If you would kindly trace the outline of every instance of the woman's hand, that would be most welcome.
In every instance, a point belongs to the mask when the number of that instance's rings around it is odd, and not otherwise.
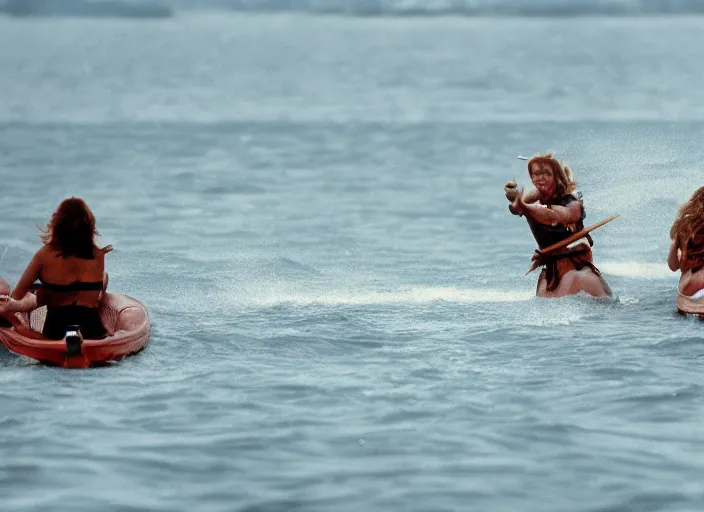
[[[523,192],[524,192],[523,188],[519,191],[517,191],[516,196],[510,206],[510,211],[516,215],[521,215],[521,216],[525,214],[526,206],[523,200]]]
[[[504,190],[507,200],[512,203],[514,202],[518,193],[517,184],[514,179],[504,184]]]
[[[15,312],[16,302],[15,300],[11,298],[7,295],[0,295],[0,315],[6,315]]]
[[[37,308],[38,305],[36,295],[33,293],[27,293],[23,298],[18,300],[11,297],[0,298],[0,315],[6,316],[13,313],[20,312],[27,312]]]
[[[677,239],[672,242],[669,252],[668,257],[668,266],[672,272],[676,271],[680,269],[680,261],[681,253]]]

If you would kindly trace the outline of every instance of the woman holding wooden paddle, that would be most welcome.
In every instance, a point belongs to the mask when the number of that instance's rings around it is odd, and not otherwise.
[[[588,233],[598,225],[584,230],[585,213],[580,193],[576,191],[576,186],[569,168],[564,166],[549,152],[532,158],[528,162],[528,170],[535,190],[525,194],[517,189],[515,182],[508,182],[504,188],[507,199],[511,202],[509,209],[512,214],[525,217],[539,248],[533,257],[533,264],[529,272],[540,266],[544,267],[538,280],[536,295],[544,297],[561,297],[584,292],[595,297],[611,297],[612,292],[593,262],[591,247],[594,243]]]

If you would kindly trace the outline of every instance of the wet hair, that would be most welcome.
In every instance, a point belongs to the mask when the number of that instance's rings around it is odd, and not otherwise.
[[[95,257],[94,251],[97,247],[95,243],[95,236],[99,236],[94,215],[83,200],[72,196],[62,201],[52,216],[45,229],[41,229],[40,239],[46,245],[59,252],[62,257],[77,257],[83,259],[91,259]]]
[[[576,190],[576,182],[574,181],[571,169],[567,166],[563,166],[561,162],[554,158],[552,152],[548,152],[543,154],[535,156],[529,160],[528,165],[529,174],[532,175],[532,166],[536,163],[547,163],[552,170],[556,185],[555,196],[562,197],[567,194],[570,194]]]
[[[691,241],[696,245],[700,245],[704,240],[704,186],[694,192],[689,201],[680,208],[670,231],[670,236],[672,240],[677,240],[680,247],[685,248]]]

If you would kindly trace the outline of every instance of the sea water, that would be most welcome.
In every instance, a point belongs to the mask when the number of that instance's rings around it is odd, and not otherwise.
[[[165,20],[0,18],[0,245],[7,249],[0,273],[13,285],[39,246],[38,233],[63,197],[82,196],[95,213],[102,243],[115,245],[107,260],[111,291],[135,296],[150,308],[152,338],[145,352],[108,367],[82,371],[55,370],[0,350],[0,509],[18,511],[170,510],[501,511],[695,511],[704,508],[703,324],[675,316],[676,275],[666,268],[670,227],[677,209],[702,183],[704,120],[704,18],[609,16],[369,16],[189,11]],[[530,186],[524,162],[515,157],[550,150],[572,167],[585,201],[587,226],[617,213],[620,218],[594,232],[594,258],[618,299],[606,303],[583,297],[548,300],[534,297],[537,272],[525,276],[535,244],[524,219],[509,215],[502,183],[511,179]]]

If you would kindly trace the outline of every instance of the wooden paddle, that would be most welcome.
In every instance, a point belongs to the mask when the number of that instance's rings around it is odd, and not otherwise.
[[[539,255],[548,255],[567,246],[572,243],[582,238],[592,231],[618,218],[620,215],[615,215],[572,234],[563,240],[545,248],[536,250]],[[535,260],[529,269],[526,273],[526,275],[535,270],[539,266]]]

